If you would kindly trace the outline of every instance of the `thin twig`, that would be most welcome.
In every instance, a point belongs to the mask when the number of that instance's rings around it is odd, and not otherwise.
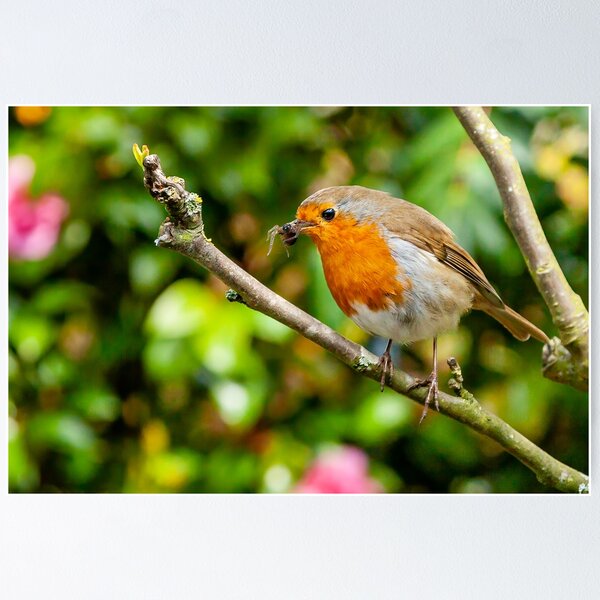
[[[204,235],[201,213],[201,201],[197,195],[186,191],[182,179],[165,178],[157,155],[149,155],[143,161],[146,187],[154,198],[165,205],[170,215],[161,227],[156,244],[176,251],[192,259],[214,274],[232,289],[228,294],[228,299],[242,301],[250,307],[271,317],[291,328],[328,351],[357,372],[376,381],[381,380],[377,357],[361,346],[348,340],[327,326],[267,288],[218,250]],[[474,397],[466,398],[439,393],[440,412],[467,425],[476,431],[496,441],[535,473],[539,481],[560,491],[588,493],[588,477],[555,459],[479,404]],[[427,391],[422,389],[408,390],[414,381],[410,375],[396,369],[389,386],[399,393],[406,395],[423,405]]]
[[[481,107],[455,107],[454,112],[468,134],[486,161],[493,175],[504,205],[504,216],[520,248],[532,276],[552,316],[553,321],[559,331],[560,341],[556,338],[543,350],[543,370],[546,377],[583,390],[588,390],[589,316],[581,298],[572,290],[549,245],[536,213],[519,165],[511,149],[510,139],[499,132]]]

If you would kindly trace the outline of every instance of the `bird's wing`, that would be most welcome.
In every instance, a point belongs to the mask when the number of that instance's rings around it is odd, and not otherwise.
[[[503,302],[482,271],[470,254],[456,243],[452,232],[448,227],[424,209],[418,206],[405,201],[400,201],[402,205],[402,211],[390,211],[382,217],[382,225],[393,235],[412,243],[419,248],[430,252],[446,265],[462,275],[474,285],[478,292],[494,306],[499,307],[505,307]]]

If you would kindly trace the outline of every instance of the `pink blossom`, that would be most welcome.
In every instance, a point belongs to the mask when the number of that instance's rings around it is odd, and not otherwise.
[[[48,255],[54,247],[58,239],[62,222],[68,214],[68,205],[59,195],[49,193],[42,195],[38,200],[33,200],[29,195],[29,185],[33,177],[35,166],[31,158],[21,154],[10,159],[9,164],[9,253],[12,258],[31,260],[39,260]]]
[[[379,483],[368,476],[368,458],[364,452],[358,448],[347,446],[342,446],[321,453],[312,464],[296,487],[295,491],[301,493],[376,493],[384,491]]]

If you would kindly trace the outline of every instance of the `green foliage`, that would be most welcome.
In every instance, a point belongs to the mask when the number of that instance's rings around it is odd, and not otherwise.
[[[382,340],[370,340],[339,311],[326,286],[316,251],[306,239],[294,246],[288,259],[278,242],[268,258],[265,237],[269,227],[292,220],[298,202],[320,187],[354,183],[385,190],[424,206],[452,227],[460,243],[473,253],[505,300],[552,335],[555,331],[502,216],[502,206],[489,171],[449,108],[302,108],[219,107],[209,108],[57,108],[34,124],[10,110],[10,153],[31,155],[36,165],[31,195],[54,191],[67,200],[71,209],[55,249],[45,258],[35,261],[10,260],[9,408],[10,424],[9,459],[11,491],[243,492],[284,492],[292,490],[319,450],[331,443],[363,447],[370,459],[369,473],[388,491],[424,492],[547,492],[527,469],[488,440],[433,412],[419,427],[420,408],[406,398],[378,388],[287,328],[224,297],[227,288],[194,264],[153,244],[164,213],[143,188],[141,171],[130,151],[134,142],[144,143],[160,156],[166,172],[185,178],[187,187],[203,196],[207,236],[259,280],[344,334],[381,352]],[[466,387],[490,408],[551,454],[578,469],[588,471],[588,407],[585,395],[541,378],[538,342],[519,343],[487,316],[477,313],[464,318],[458,331],[440,338],[441,361],[454,354],[462,365]],[[574,290],[587,300],[587,110],[583,108],[494,108],[491,119],[511,139],[548,238]],[[425,341],[400,351],[401,367],[420,376],[429,373],[431,345]]]

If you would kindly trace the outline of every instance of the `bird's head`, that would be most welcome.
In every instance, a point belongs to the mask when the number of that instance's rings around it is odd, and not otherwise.
[[[282,226],[283,242],[287,245],[293,245],[297,240],[300,234],[307,234],[321,248],[324,244],[343,243],[350,236],[357,226],[375,223],[381,215],[384,208],[379,201],[383,198],[391,198],[386,194],[358,186],[337,186],[323,189],[315,193],[303,201],[298,208],[296,214],[296,220]]]

